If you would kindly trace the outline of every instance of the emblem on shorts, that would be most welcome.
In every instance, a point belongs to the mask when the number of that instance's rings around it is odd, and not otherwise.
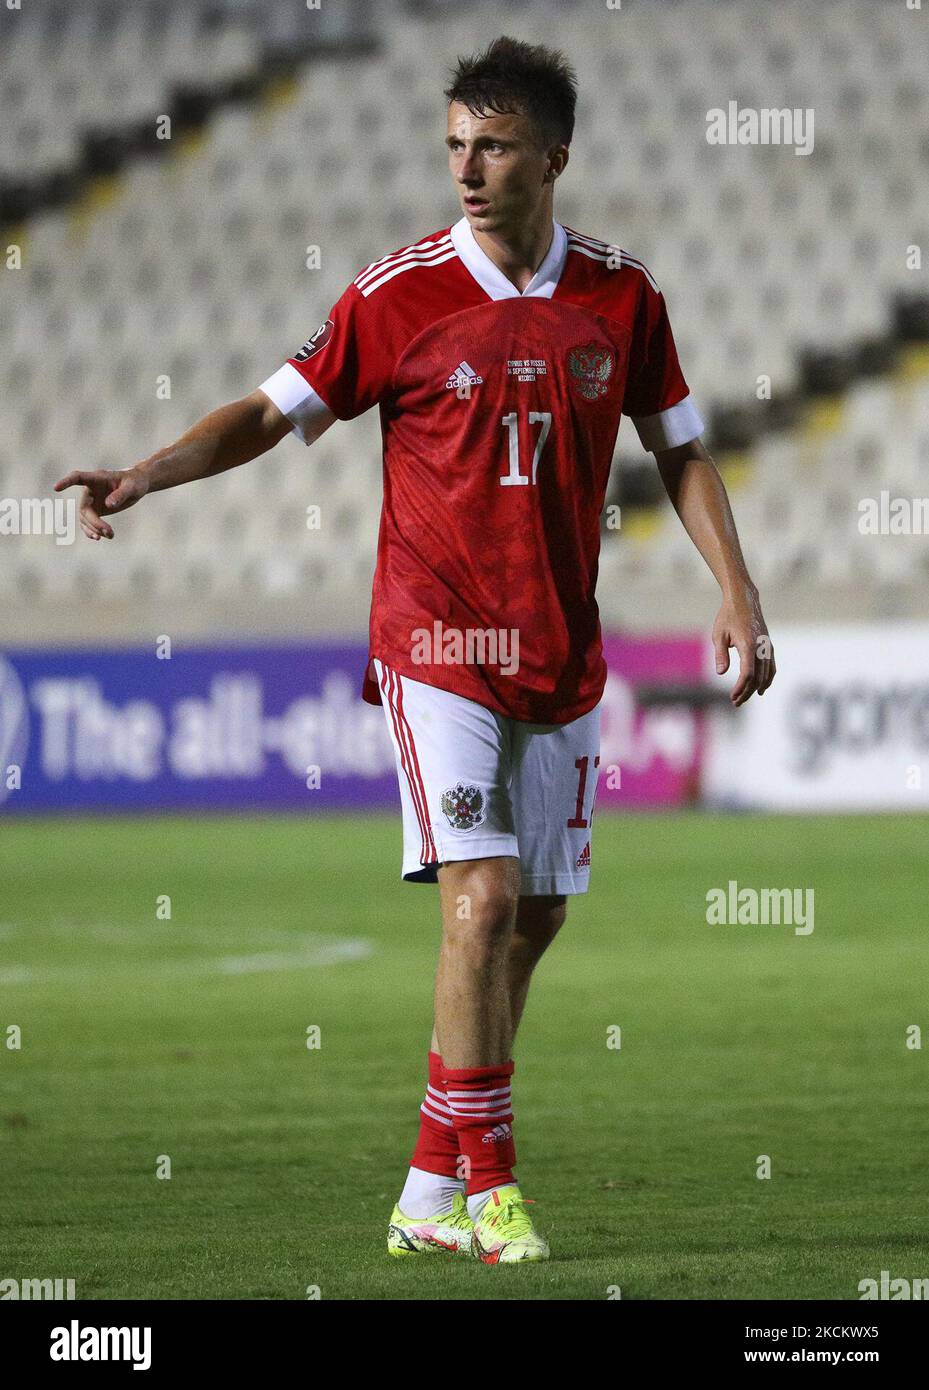
[[[614,369],[614,357],[612,352],[593,343],[572,349],[568,356],[568,365],[574,385],[584,399],[592,401],[605,394],[608,389],[607,383]]]
[[[453,829],[464,831],[472,829],[483,822],[485,817],[483,793],[476,787],[459,782],[456,786],[443,792],[441,799],[441,808],[449,823]]]

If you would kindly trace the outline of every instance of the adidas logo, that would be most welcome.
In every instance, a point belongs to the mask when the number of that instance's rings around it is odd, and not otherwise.
[[[581,853],[576,862],[576,869],[590,865],[590,842],[588,841]]]
[[[509,1123],[504,1123],[494,1127],[493,1129],[482,1136],[482,1143],[497,1143],[506,1141],[512,1137],[512,1131]]]
[[[446,389],[457,389],[464,385],[472,386],[483,383],[483,378],[474,371],[467,362],[461,362],[446,382]]]

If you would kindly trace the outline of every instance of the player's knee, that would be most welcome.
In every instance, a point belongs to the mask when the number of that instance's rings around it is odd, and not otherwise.
[[[491,942],[503,938],[509,939],[512,934],[516,915],[517,896],[504,889],[498,889],[470,894],[466,912],[449,924],[451,934],[473,938],[479,936]]]
[[[518,907],[518,875],[508,871],[499,861],[477,861],[473,868],[461,869],[454,875],[453,892],[445,922],[445,939],[451,949],[472,955],[493,954],[507,946],[512,934]]]

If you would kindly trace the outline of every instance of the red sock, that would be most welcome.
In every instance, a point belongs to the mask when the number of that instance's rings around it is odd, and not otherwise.
[[[452,1178],[462,1178],[461,1154],[454,1119],[447,1100],[441,1056],[431,1051],[428,1056],[428,1086],[420,1114],[420,1129],[411,1165],[420,1170]]]
[[[516,1182],[512,1171],[516,1161],[515,1145],[512,1134],[513,1119],[510,1081],[515,1065],[510,1061],[499,1066],[454,1069],[444,1068],[444,1076],[448,1104],[454,1116],[459,1148],[467,1163],[466,1192],[471,1195]]]

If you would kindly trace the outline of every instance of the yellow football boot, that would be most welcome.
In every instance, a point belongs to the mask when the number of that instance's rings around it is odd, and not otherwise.
[[[419,1253],[440,1252],[469,1255],[472,1250],[472,1236],[474,1229],[463,1194],[456,1193],[451,1213],[439,1214],[424,1218],[410,1218],[402,1213],[396,1205],[389,1222],[387,1247],[389,1255],[401,1257]]]
[[[523,1198],[517,1186],[510,1185],[493,1190],[474,1224],[472,1243],[472,1254],[486,1264],[547,1260],[550,1255],[548,1243],[535,1231],[527,1209],[527,1199]]]

